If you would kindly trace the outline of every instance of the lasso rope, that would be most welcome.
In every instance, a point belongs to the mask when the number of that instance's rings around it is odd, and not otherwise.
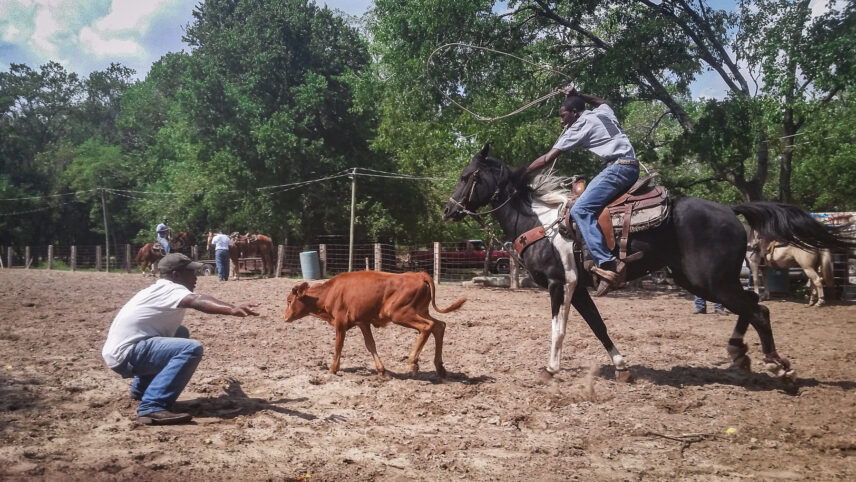
[[[454,42],[441,45],[433,50],[426,61],[426,74],[433,85],[442,96],[451,103],[471,115],[479,121],[490,122],[509,117],[517,114],[556,95],[563,94],[558,89],[528,103],[509,113],[495,117],[486,117],[472,111],[457,102],[449,96],[438,86],[431,80],[430,69],[433,56],[440,50],[455,46],[464,47],[491,52],[513,58],[522,62],[538,68],[538,69],[557,74],[571,81],[573,80],[570,76],[554,69],[537,64],[531,61],[512,54],[487,47],[483,47],[459,42]]]

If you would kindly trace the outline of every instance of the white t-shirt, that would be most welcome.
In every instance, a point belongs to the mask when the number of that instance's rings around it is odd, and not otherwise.
[[[605,103],[592,110],[586,110],[581,113],[579,118],[561,134],[553,147],[561,151],[567,151],[577,147],[586,148],[601,158],[603,165],[623,157],[635,158],[635,152],[627,136],[622,129],[612,109]]]
[[[110,368],[115,368],[123,363],[134,345],[141,340],[153,337],[173,337],[182,322],[186,309],[178,307],[179,303],[192,292],[184,286],[166,279],[159,279],[152,285],[140,291],[125,304],[115,317],[109,330],[105,344],[102,350],[102,357]]]
[[[228,250],[230,245],[230,238],[226,235],[221,233],[214,236],[211,242],[216,247],[215,251]]]

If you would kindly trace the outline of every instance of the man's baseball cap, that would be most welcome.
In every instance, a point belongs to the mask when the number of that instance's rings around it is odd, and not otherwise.
[[[197,270],[203,267],[204,263],[195,262],[186,255],[179,253],[170,253],[162,258],[158,263],[158,270],[165,273],[182,270]]]

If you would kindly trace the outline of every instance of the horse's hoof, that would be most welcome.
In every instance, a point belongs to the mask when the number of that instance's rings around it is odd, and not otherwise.
[[[820,307],[825,305],[825,301],[824,300],[820,300],[816,303],[815,307]]]
[[[439,378],[446,378],[447,374],[447,372],[443,366],[440,366],[436,367],[436,372]]]
[[[798,394],[799,390],[794,370],[790,370],[782,379],[783,385],[786,392],[790,394]]]
[[[629,368],[622,370],[616,370],[616,381],[620,383],[628,383],[632,381],[632,379]]]
[[[538,377],[538,381],[543,384],[550,383],[554,378],[553,374],[546,370],[546,368],[542,368],[539,370]]]
[[[751,371],[751,360],[748,356],[742,355],[732,361],[732,366],[742,371],[749,372]]]

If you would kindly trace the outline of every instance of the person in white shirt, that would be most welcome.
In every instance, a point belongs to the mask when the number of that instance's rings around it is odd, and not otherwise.
[[[228,280],[230,264],[229,252],[231,243],[230,237],[219,230],[211,239],[210,244],[215,247],[215,261],[219,280],[224,281]]]
[[[579,147],[589,150],[600,158],[603,169],[586,187],[571,209],[570,215],[576,223],[594,263],[592,270],[601,279],[594,296],[603,296],[613,287],[621,282],[624,275],[625,262],[618,262],[608,246],[597,224],[598,217],[607,204],[629,189],[639,178],[639,164],[632,146],[612,110],[603,99],[592,95],[578,93],[574,87],[563,91],[567,95],[559,111],[563,131],[551,150],[531,163],[526,170],[530,172],[539,170],[552,163],[563,152]],[[586,102],[594,107],[591,111],[585,108]]]
[[[122,307],[112,322],[101,354],[108,366],[125,378],[134,377],[131,387],[131,396],[140,401],[137,411],[137,422],[148,425],[161,425],[185,423],[191,420],[191,414],[175,413],[170,410],[190,379],[202,357],[203,349],[201,342],[189,338],[189,331],[182,323],[186,308],[190,308],[210,314],[222,314],[243,317],[259,314],[253,309],[259,304],[247,303],[236,306],[207,295],[193,293],[197,279],[196,270],[204,266],[179,253],[171,253],[158,262],[162,277],[152,285],[140,291]]]

